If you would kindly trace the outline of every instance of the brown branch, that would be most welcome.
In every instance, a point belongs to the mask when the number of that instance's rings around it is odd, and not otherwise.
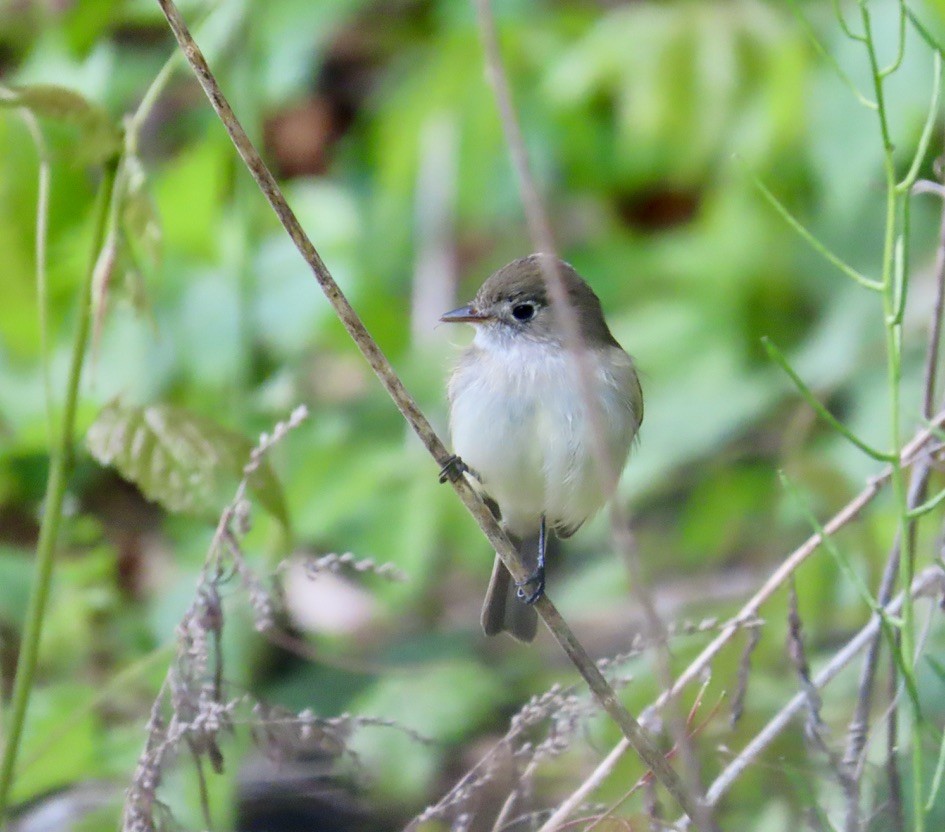
[[[687,686],[702,675],[715,657],[742,628],[755,620],[761,607],[820,546],[824,539],[819,532],[811,535],[789,555],[722,630],[687,667],[676,680],[672,689],[661,694],[648,710],[657,710],[664,707],[670,695],[676,696]],[[625,741],[621,741],[609,753],[578,789],[567,798],[541,827],[538,832],[551,832],[560,826],[610,774],[629,747]],[[864,489],[823,525],[824,533],[830,537],[854,519],[876,496],[891,477],[891,467],[887,466],[880,474],[870,480]],[[904,447],[900,456],[900,465],[907,466],[913,464],[938,429],[945,424],[944,409]]]
[[[297,248],[309,266],[333,309],[398,408],[440,467],[449,460],[449,453],[336,283],[286,201],[274,178],[244,131],[186,26],[173,0],[157,0],[183,53],[245,164]],[[674,771],[648,737],[639,722],[627,711],[547,596],[542,596],[535,604],[536,610],[586,682],[599,703],[618,725],[626,739],[689,816],[698,816],[698,810]],[[454,489],[515,579],[525,581],[528,572],[508,538],[499,527],[485,505],[465,480],[461,478],[453,483]]]
[[[533,174],[503,59],[490,0],[475,0],[488,77],[494,92],[501,123],[519,187],[531,240],[538,251],[552,253],[556,251],[550,222]],[[565,346],[573,361],[581,397],[584,402],[593,440],[591,450],[602,480],[615,490],[621,473],[606,446],[603,415],[591,384],[596,374],[582,336],[577,313],[570,301],[562,276],[553,261],[542,264],[543,276],[555,311],[562,325]],[[640,567],[628,517],[617,499],[612,499],[610,509],[611,542],[628,567],[633,594],[643,613],[648,637],[653,641],[656,671],[663,690],[670,690],[673,686],[670,656],[666,644],[666,629],[655,607]],[[698,826],[715,830],[716,825],[701,796],[702,790],[699,763],[686,727],[680,704],[673,702],[666,710],[667,721],[674,739],[681,750],[686,783],[692,805],[699,807]]]
[[[738,777],[779,734],[789,723],[793,717],[808,705],[808,692],[800,691],[788,702],[726,767],[709,788],[707,798],[710,803],[716,804]],[[875,616],[811,679],[815,689],[822,689],[864,648],[880,629],[880,618]],[[945,573],[935,567],[930,567],[917,577],[910,590],[912,598],[925,597],[940,598],[945,588]],[[887,615],[897,615],[903,604],[906,593],[902,593],[883,608]]]
[[[886,753],[885,768],[889,792],[887,800],[887,811],[893,832],[904,832],[905,824],[902,795],[902,780],[899,769],[898,758],[898,709],[895,705],[898,694],[898,683],[899,677],[895,657],[891,655],[889,659],[890,671],[887,684],[887,691],[891,704],[886,719]],[[920,787],[914,784],[913,788]],[[874,635],[874,641],[878,640]]]
[[[863,827],[860,812],[860,760],[866,743],[875,677],[880,652],[882,631],[878,632],[867,648],[860,674],[854,713],[847,728],[847,742],[842,762],[847,771],[848,776],[844,783],[846,807],[845,832],[858,832]],[[899,571],[899,561],[901,553],[901,538],[897,535],[883,571],[877,595],[877,603],[882,606],[888,603],[892,597]],[[923,501],[931,469],[930,459],[926,457],[917,462],[911,473],[907,504],[911,510]],[[907,534],[915,534],[915,521],[911,521],[907,530]]]

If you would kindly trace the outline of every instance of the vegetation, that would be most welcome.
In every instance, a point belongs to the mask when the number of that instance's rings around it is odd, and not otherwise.
[[[86,0],[56,5],[0,0],[0,748],[0,811],[25,830],[38,809],[63,800],[75,829],[447,828],[538,827],[563,805],[570,827],[644,829],[673,823],[679,809],[631,750],[600,768],[622,736],[547,635],[528,648],[479,634],[478,609],[493,551],[379,385],[246,170],[152,0]],[[632,521],[631,564],[616,555],[605,515],[559,547],[547,591],[631,713],[640,716],[689,789],[707,793],[714,810],[697,823],[727,829],[935,830],[945,825],[945,629],[942,624],[939,332],[943,276],[941,65],[945,10],[940,2],[646,2],[623,4],[496,2],[501,48],[530,160],[558,249],[596,288],[615,334],[642,368],[647,417],[618,494]],[[445,437],[445,381],[460,339],[436,322],[500,265],[534,249],[485,63],[475,3],[237,1],[180,4],[219,84],[337,282],[433,426]],[[671,675],[691,681],[660,718],[653,707]],[[653,601],[661,627],[641,613],[640,593]],[[826,545],[795,548],[826,529]],[[780,566],[779,581],[745,604]],[[918,576],[921,591],[898,596]]]

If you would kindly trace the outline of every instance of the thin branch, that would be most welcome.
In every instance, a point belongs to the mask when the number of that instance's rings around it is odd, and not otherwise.
[[[530,165],[528,154],[501,52],[495,19],[490,0],[475,0],[488,77],[494,92],[502,126],[518,183],[531,239],[537,251],[551,253],[556,251],[551,225]],[[565,346],[573,361],[580,393],[587,415],[593,440],[591,450],[602,480],[611,492],[615,491],[620,475],[605,441],[604,417],[593,387],[593,381],[597,376],[582,336],[577,312],[570,301],[562,275],[552,261],[543,265],[543,275],[553,307],[563,326]],[[665,643],[665,627],[656,610],[639,564],[629,520],[616,498],[610,504],[610,526],[613,545],[628,566],[632,591],[643,612],[648,635],[656,645],[654,653],[657,674],[664,691],[672,687],[671,663]],[[702,807],[699,763],[687,732],[682,712],[675,704],[667,710],[667,720],[674,738],[681,749],[691,805]],[[708,811],[698,807],[697,825],[703,828],[714,829],[715,823]]]
[[[925,158],[938,117],[939,104],[941,88],[942,56],[936,50],[933,54],[933,87],[927,115],[911,166],[905,176],[897,185],[897,191],[904,193],[909,191],[916,183],[921,165]]]
[[[925,810],[927,812],[931,811],[934,807],[945,776],[945,733],[943,733],[938,756],[929,791],[929,796],[926,803]],[[945,684],[945,668],[941,668],[937,661],[933,659],[929,659],[941,682]]]
[[[897,37],[897,52],[895,57],[891,64],[881,70],[879,74],[881,78],[885,78],[895,73],[901,66],[904,58],[905,48],[906,22],[906,12],[903,0],[899,0],[899,21]]]
[[[865,42],[865,36],[854,32],[847,22],[842,11],[839,0],[831,0],[835,15],[844,34],[851,40],[861,42]]]
[[[892,832],[904,832],[905,827],[902,794],[902,778],[899,770],[898,757],[899,752],[898,731],[898,710],[895,704],[897,695],[897,665],[894,654],[889,660],[888,693],[891,703],[886,718],[886,757],[885,766],[888,784],[887,811],[891,817]],[[920,789],[919,785],[913,784],[913,789]]]
[[[158,1],[179,45],[215,111],[226,129],[240,156],[315,277],[335,312],[398,408],[441,468],[451,458],[449,453],[338,286],[286,201],[280,189],[237,119],[172,0]],[[627,740],[689,815],[698,817],[698,811],[676,774],[646,734],[639,722],[627,711],[547,596],[543,594],[534,607],[586,682],[602,707],[618,725]],[[529,573],[508,538],[500,528],[485,505],[464,478],[460,478],[451,484],[515,579],[525,581]]]
[[[590,825],[584,828],[583,832],[593,832],[609,819],[640,789],[646,789],[647,798],[650,798],[650,788],[653,784],[652,778],[648,772],[640,778],[601,814],[596,817]],[[695,724],[695,720],[702,706],[705,693],[711,681],[707,676],[696,696],[694,702],[687,716],[686,723],[688,732],[695,736],[703,732],[721,709],[724,691],[720,696],[718,701],[703,718],[699,724]],[[661,823],[657,826],[651,826],[655,829],[668,830],[672,828]],[[751,634],[759,633],[759,628],[751,628]],[[646,809],[649,813],[655,806],[647,805]]]
[[[914,520],[931,512],[941,505],[945,500],[945,489],[937,493],[931,498],[909,510],[908,516],[910,520]]]
[[[718,802],[739,776],[784,729],[798,712],[806,707],[808,700],[807,694],[802,691],[795,695],[767,724],[729,764],[707,790],[707,800],[714,805]],[[863,650],[880,629],[880,617],[873,617],[812,679],[815,688],[822,689]],[[913,598],[926,596],[940,597],[945,589],[945,574],[939,568],[931,567],[918,576],[909,594]],[[884,611],[887,616],[897,615],[903,606],[906,595],[901,593],[897,598],[885,607]]]
[[[904,5],[905,11],[908,18],[920,36],[932,50],[945,57],[945,50],[937,39],[908,6]]]
[[[813,529],[822,536],[824,547],[833,558],[841,572],[857,592],[868,607],[875,612],[880,612],[881,606],[871,594],[864,578],[856,570],[850,560],[836,544],[832,538],[825,536],[815,514],[806,501],[799,488],[785,473],[780,471],[780,480]]]
[[[825,259],[848,277],[863,287],[876,292],[882,291],[883,286],[881,282],[868,277],[852,267],[829,249],[802,224],[784,205],[756,174],[746,167],[746,171],[755,186],[763,197],[797,234]]]
[[[729,724],[732,728],[737,724],[743,714],[750,676],[751,664],[751,658],[761,638],[762,632],[760,627],[747,629],[746,642],[738,665],[736,689],[733,696],[730,712]]]
[[[890,462],[896,459],[895,454],[889,454],[874,448],[857,436],[830,412],[817,398],[811,390],[792,367],[782,352],[766,335],[761,339],[764,347],[770,358],[781,367],[795,385],[802,396],[811,406],[829,425],[869,456],[877,461]]]
[[[801,9],[798,0],[789,0],[791,7],[796,19],[800,22],[811,43],[822,58],[829,64],[840,79],[851,91],[857,100],[865,107],[872,110],[876,109],[876,103],[870,100],[863,95],[849,76],[844,70],[833,53],[825,47],[816,33],[808,18]]]
[[[910,204],[907,195],[901,207],[896,184],[894,147],[886,105],[885,77],[879,66],[872,28],[872,13],[865,0],[858,0],[860,15],[866,39],[864,43],[872,76],[877,106],[877,118],[882,138],[886,205],[881,277],[883,285],[883,304],[889,396],[890,445],[893,450],[901,444],[901,418],[902,338],[901,310],[904,304],[908,273],[905,268],[899,240],[908,233]],[[909,692],[913,715],[911,721],[911,790],[914,832],[923,832],[925,825],[922,809],[923,769],[923,749],[921,733],[921,715],[915,680],[916,642],[914,606],[911,594],[915,572],[915,542],[914,527],[909,518],[908,491],[902,468],[894,464],[892,475],[892,488],[898,513],[897,525],[901,548],[898,580],[904,594],[901,626],[894,634],[883,617],[878,620],[890,644],[890,652],[900,671]],[[889,720],[889,752],[897,746],[895,721]],[[898,771],[891,773],[890,786],[898,781]],[[898,7],[902,12],[904,7],[901,0]]]
[[[677,696],[687,685],[700,678],[716,656],[745,625],[756,620],[760,609],[822,543],[821,533],[814,533],[786,557],[781,564],[729,622],[676,679],[672,690],[663,692],[645,713],[663,708],[669,695]],[[625,740],[621,740],[576,791],[564,800],[537,832],[548,832],[557,829],[571,816],[606,779],[629,748]],[[891,467],[887,466],[882,472],[870,480],[865,487],[824,525],[825,535],[833,535],[853,520],[878,494],[891,477]],[[935,437],[939,425],[945,424],[945,409],[937,414],[928,427],[919,430],[910,442],[905,445],[900,457],[900,465],[911,465],[929,442]]]
[[[854,713],[847,730],[847,743],[842,762],[851,775],[847,783],[845,832],[859,832],[861,825],[859,798],[859,764],[866,742],[875,676],[881,645],[881,631],[877,631],[875,638],[868,645],[860,676]],[[886,606],[892,597],[899,569],[899,560],[901,552],[901,540],[897,536],[884,569],[877,595],[879,605]],[[920,460],[913,469],[909,489],[908,501],[910,505],[916,503],[924,493],[931,470],[930,461],[927,457]]]

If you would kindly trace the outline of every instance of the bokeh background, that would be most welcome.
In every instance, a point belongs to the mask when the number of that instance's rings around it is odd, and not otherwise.
[[[266,768],[248,730],[237,730],[224,746],[225,771],[208,779],[218,829],[394,828],[446,792],[500,734],[527,697],[575,677],[546,633],[530,648],[480,635],[477,611],[493,558],[488,545],[376,382],[254,185],[182,61],[145,122],[138,142],[143,182],[81,388],[78,453],[15,797],[22,805],[92,781],[120,788],[81,828],[111,828],[143,742],[142,725],[169,663],[176,625],[189,602],[225,495],[173,513],[91,458],[81,438],[106,404],[174,406],[253,440],[302,402],[311,414],[270,456],[284,495],[289,527],[259,506],[244,550],[283,599],[282,625],[311,650],[307,658],[259,636],[237,581],[227,595],[225,674],[229,684],[275,705],[329,716],[347,712],[393,720],[433,740],[376,727],[351,738],[358,765],[294,761],[297,782]],[[869,275],[879,267],[883,217],[882,146],[875,119],[843,80],[869,88],[863,50],[844,37],[828,2],[532,2],[495,4],[513,92],[560,251],[598,291],[616,337],[638,360],[646,398],[646,420],[621,485],[650,595],[668,623],[727,616],[811,529],[777,478],[785,468],[822,519],[846,503],[879,468],[817,419],[761,346],[768,335],[837,417],[877,446],[888,441],[889,412],[881,305],[812,250],[758,193],[757,175],[826,246]],[[231,0],[180,5],[234,108],[267,160],[326,263],[428,416],[445,433],[445,378],[467,335],[436,324],[439,313],[469,298],[490,271],[531,250],[470,4],[453,0]],[[50,441],[35,268],[37,149],[19,114],[0,110],[0,675],[8,695],[31,577]],[[132,111],[175,48],[156,2],[0,0],[0,85],[65,85],[102,109],[115,124]],[[61,403],[89,243],[98,151],[88,129],[41,119],[52,171],[49,225],[48,368],[55,411]],[[549,592],[595,656],[620,653],[642,627],[624,563],[612,553],[605,517],[566,543],[549,576]],[[719,709],[699,738],[704,767],[713,774],[799,685],[784,648],[785,593],[768,604],[741,721],[728,725],[742,639],[716,660],[704,707]],[[745,774],[724,805],[725,829],[794,829],[814,805],[835,799],[823,755],[808,750],[799,724]],[[939,199],[914,199],[902,414],[907,433],[920,423],[921,367],[930,312]],[[799,571],[796,584],[809,652],[815,666],[867,619],[867,607],[822,552]],[[925,120],[932,84],[931,51],[910,30],[904,62],[891,82],[887,102],[899,163],[906,166]],[[618,737],[606,720],[594,719],[536,781],[536,809],[567,793]],[[886,495],[838,540],[873,586],[893,539],[895,517]],[[184,828],[202,828],[193,769],[186,757],[166,771],[163,796]],[[346,552],[403,570],[404,582],[353,573],[306,575],[304,558]],[[637,711],[658,692],[649,656],[628,663],[624,701]],[[852,671],[836,681],[824,712],[839,749],[857,678]],[[873,1],[880,53],[895,52],[898,4]],[[921,667],[924,703],[933,727],[945,712],[945,683]],[[934,33],[945,28],[945,4],[925,1],[914,8]],[[679,667],[709,639],[698,633],[671,642]],[[251,826],[254,811],[285,801],[280,826]],[[921,565],[936,556],[935,520],[918,538]],[[931,179],[944,132],[939,117],[923,175]],[[633,782],[616,776],[596,798],[614,800]],[[312,827],[327,802],[335,818]]]

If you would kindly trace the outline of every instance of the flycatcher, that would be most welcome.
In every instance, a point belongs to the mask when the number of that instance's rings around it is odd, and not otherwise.
[[[535,254],[509,263],[488,278],[470,304],[443,314],[441,322],[468,322],[476,328],[473,342],[463,353],[449,381],[450,425],[455,456],[440,478],[468,473],[477,481],[493,512],[517,547],[524,563],[535,571],[519,586],[497,556],[482,612],[482,626],[487,636],[506,631],[524,643],[534,639],[538,617],[531,605],[544,590],[544,561],[548,526],[561,538],[569,537],[612,496],[616,478],[601,473],[595,457],[595,439],[584,390],[590,388],[612,471],[621,471],[643,418],[642,390],[632,360],[610,333],[597,295],[570,265],[549,255]],[[564,326],[550,304],[542,269],[557,269],[577,318],[591,378],[588,385],[581,385],[576,364],[565,343]]]

